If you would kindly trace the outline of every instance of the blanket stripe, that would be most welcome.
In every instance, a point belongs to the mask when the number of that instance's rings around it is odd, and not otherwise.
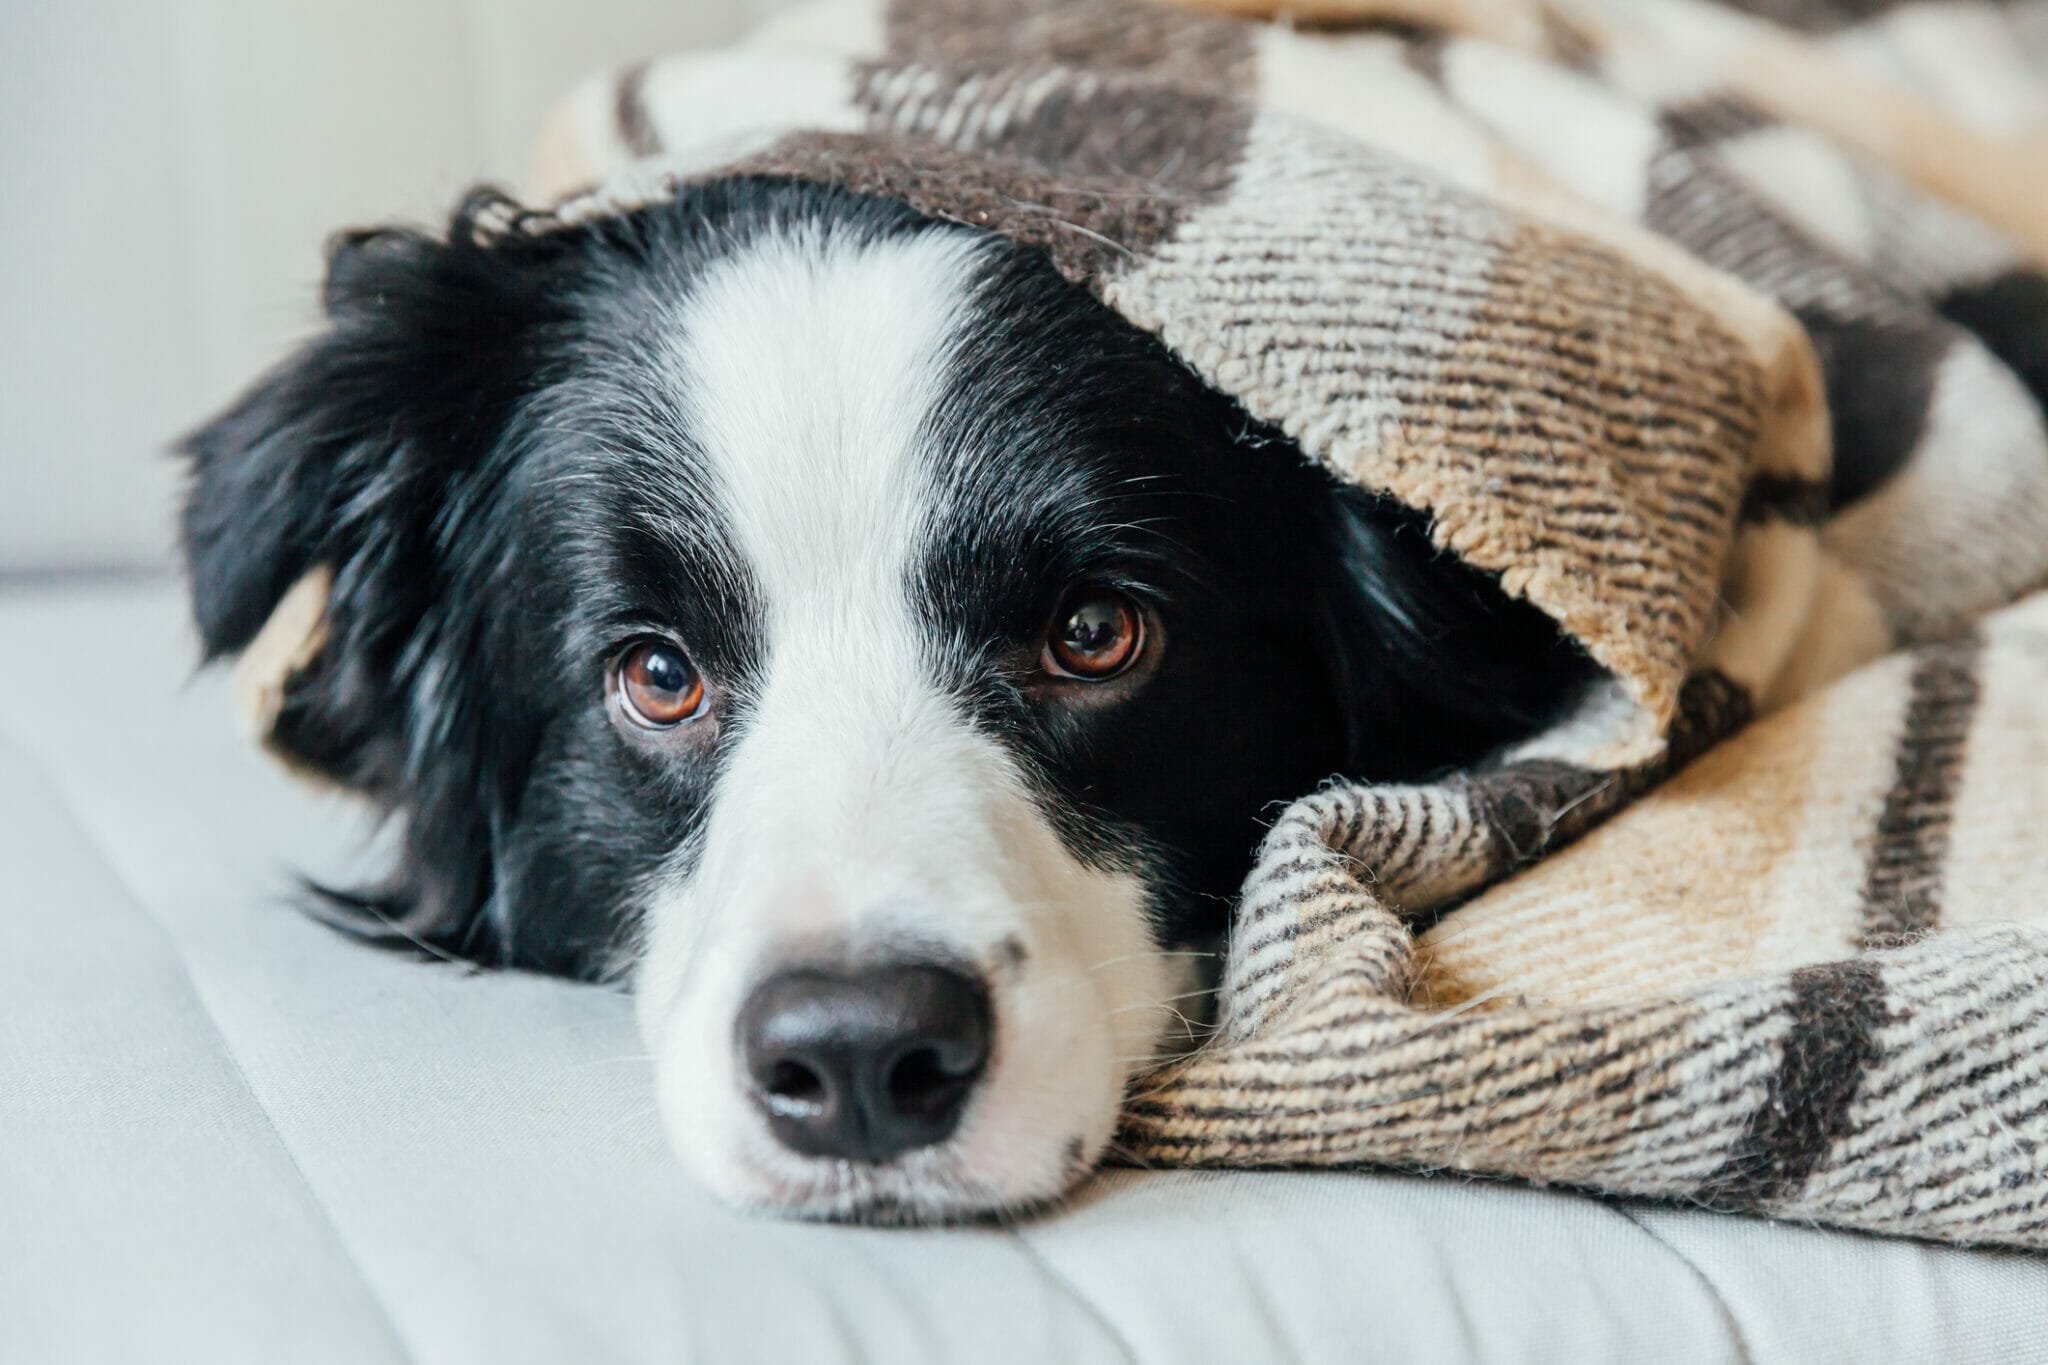
[[[1886,1012],[1882,979],[1872,963],[1853,961],[1797,970],[1793,975],[1780,1065],[1771,1075],[1758,1111],[1719,1169],[1698,1187],[1702,1202],[1757,1209],[1783,1200],[1797,1192],[1824,1162],[1832,1142],[1846,1130],[1851,1103],[1880,1058],[1874,1035]]]
[[[1964,753],[1979,696],[1976,669],[1981,647],[1974,643],[1923,652],[1910,674],[1908,707],[1896,750],[1894,781],[1877,822],[1870,863],[1862,894],[1862,942],[1872,947],[1922,934],[1937,927],[1950,821],[1962,774]]]

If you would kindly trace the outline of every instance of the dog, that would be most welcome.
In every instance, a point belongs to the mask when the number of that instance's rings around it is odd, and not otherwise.
[[[339,238],[325,280],[326,329],[182,446],[192,473],[182,523],[195,613],[209,657],[245,649],[295,581],[331,571],[320,647],[284,689],[271,737],[296,762],[368,796],[401,823],[403,852],[387,882],[324,892],[328,916],[368,937],[486,964],[631,984],[672,1145],[695,1176],[732,1201],[803,1217],[930,1221],[1021,1211],[1059,1197],[1109,1149],[1125,1089],[1159,1059],[1199,1039],[1235,892],[1276,809],[1334,776],[1400,781],[1471,764],[1560,716],[1598,673],[1545,616],[1432,546],[1420,517],[1334,480],[1026,246],[881,199],[770,176],[705,182],[618,218],[482,243],[489,194],[465,202],[445,236],[388,228]]]

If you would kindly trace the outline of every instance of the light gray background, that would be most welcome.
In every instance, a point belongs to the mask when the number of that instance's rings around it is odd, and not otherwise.
[[[551,103],[581,75],[664,50],[716,43],[736,34],[785,0],[0,0],[0,348],[0,571],[163,565],[168,555],[176,467],[161,454],[168,441],[218,407],[312,325],[322,243],[337,228],[398,218],[435,224],[470,183],[522,181],[530,142]]]

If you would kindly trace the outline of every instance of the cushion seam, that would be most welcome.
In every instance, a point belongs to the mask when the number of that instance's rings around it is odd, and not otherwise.
[[[1094,1322],[1114,1348],[1129,1365],[1138,1365],[1140,1358],[1136,1348],[1124,1332],[1093,1297],[1083,1292],[1077,1283],[1041,1252],[1022,1228],[1012,1225],[1004,1229],[1039,1272],[1043,1279],[1076,1305]]]
[[[1609,1202],[1608,1207],[1638,1229],[1677,1260],[1704,1289],[1725,1326],[1735,1347],[1740,1365],[1752,1365],[1754,1357],[1739,1320],[1717,1283],[1706,1271],[1624,1205]]]

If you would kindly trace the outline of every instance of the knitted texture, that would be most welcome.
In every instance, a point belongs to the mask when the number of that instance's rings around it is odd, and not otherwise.
[[[1476,769],[1424,786],[1330,785],[1277,819],[1244,890],[1224,969],[1215,1037],[1139,1085],[1120,1149],[1149,1165],[1400,1165],[1484,1172],[1951,1241],[2048,1247],[2048,624],[2048,477],[2048,175],[2048,23],[2039,4],[1916,6],[1910,28],[1884,4],[1783,0],[1307,0],[1290,8],[1334,27],[1259,25],[1260,0],[852,0],[802,13],[742,50],[667,58],[592,84],[565,105],[542,150],[553,208],[482,223],[485,239],[632,211],[692,180],[745,173],[815,178],[1025,241],[1334,473],[1427,513],[1436,541],[1554,617],[1612,676],[1567,722]]]

